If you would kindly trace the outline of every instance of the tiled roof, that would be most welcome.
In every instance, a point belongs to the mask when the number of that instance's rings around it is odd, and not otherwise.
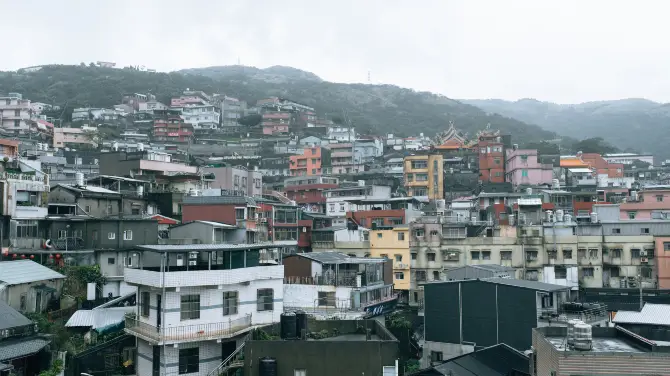
[[[634,311],[618,311],[612,321],[618,324],[638,324],[649,325],[670,326],[670,305],[666,304],[658,304],[646,303],[640,312]]]
[[[24,338],[14,339],[0,341],[0,362],[9,360],[28,356],[37,353],[50,343],[51,341],[43,337],[28,337]]]
[[[16,260],[14,261],[10,261],[0,262],[0,281],[1,281],[8,285],[12,285],[55,279],[63,279],[65,276],[47,267],[41,265],[31,260]]]
[[[3,319],[0,319],[0,330],[28,325],[30,325],[32,322],[20,313],[5,303],[4,301],[0,300],[0,317]]]

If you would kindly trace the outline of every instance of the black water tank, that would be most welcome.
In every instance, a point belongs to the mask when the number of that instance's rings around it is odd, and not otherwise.
[[[292,313],[282,313],[280,316],[280,331],[281,339],[294,339],[297,337],[296,332],[296,315]]]
[[[264,357],[259,360],[259,376],[278,376],[277,364],[276,359],[268,357]]]
[[[307,316],[305,312],[303,311],[297,311],[296,314],[296,333],[298,337],[299,338],[304,339],[303,335],[303,331],[306,336],[308,330],[307,325]]]

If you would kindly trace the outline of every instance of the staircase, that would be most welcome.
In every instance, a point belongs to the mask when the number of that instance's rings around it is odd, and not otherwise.
[[[247,340],[249,340],[250,336],[246,336],[243,341],[241,345],[229,356],[220,363],[214,370],[211,371],[206,375],[211,376],[227,376],[231,370],[232,371],[242,368],[244,364],[243,356],[244,354],[243,350]]]
[[[294,201],[288,198],[283,192],[275,191],[266,191],[265,194],[278,199],[281,203],[286,204],[294,204]]]

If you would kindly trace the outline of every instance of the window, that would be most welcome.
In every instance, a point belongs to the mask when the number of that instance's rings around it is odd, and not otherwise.
[[[413,195],[416,196],[427,196],[428,194],[427,188],[423,187],[414,187],[413,190]]]
[[[200,317],[200,295],[195,294],[193,295],[181,295],[181,302],[180,309],[181,317],[180,315],[182,321],[186,320],[199,319]]]
[[[528,177],[528,170],[526,169],[522,169],[522,177]]]
[[[621,229],[619,228],[612,228],[611,230],[612,234],[619,234],[621,233]]]
[[[108,235],[108,239],[110,240],[114,240],[116,236],[117,235],[113,232],[109,232]]]
[[[115,258],[111,257],[109,257],[108,260],[108,264],[110,265],[114,265],[115,263]]]
[[[67,235],[67,230],[58,230],[58,239],[66,239]]]
[[[635,219],[636,217],[637,212],[635,211],[628,211],[627,214],[628,214],[628,218],[631,219]]]
[[[415,280],[419,282],[426,281],[426,271],[420,270],[415,272]]]
[[[582,273],[583,277],[594,277],[594,268],[592,267],[586,267],[582,269]]]
[[[427,260],[430,262],[434,262],[436,258],[436,256],[434,252],[429,252],[431,253],[427,253]]]
[[[489,251],[482,251],[482,259],[485,260],[491,260],[491,252]]]
[[[147,318],[150,314],[150,293],[148,292],[142,292],[141,295],[141,315]]]
[[[199,347],[194,347],[196,348],[179,349],[179,366],[178,373],[181,374],[195,373],[199,372]]]
[[[572,259],[572,250],[570,249],[563,249],[563,259],[566,260]]]
[[[522,162],[527,162],[528,156],[527,154],[522,154],[521,153],[520,158]]]
[[[536,270],[527,270],[526,272],[525,279],[528,280],[534,281],[538,281],[538,276],[539,278],[538,271]]]
[[[26,311],[27,307],[27,293],[23,293],[20,297],[20,311]]]
[[[663,250],[666,252],[670,252],[670,242],[664,242],[663,245]]]
[[[399,232],[398,231],[397,236],[398,241],[404,241],[405,239],[405,232]]]
[[[431,362],[439,362],[443,361],[443,353],[438,351],[431,351]]]
[[[273,311],[274,302],[273,293],[273,289],[257,289],[257,311]]]
[[[478,251],[471,251],[471,259],[474,260],[479,260],[480,258],[480,252]]]
[[[538,257],[538,251],[527,251],[526,254],[526,261],[536,261]]]
[[[235,208],[235,216],[236,220],[244,220],[245,218],[245,209],[243,208]]]
[[[548,257],[548,259],[552,260],[556,260],[557,258],[557,252],[554,248],[554,250],[549,250],[547,251]]]
[[[648,267],[642,267],[641,269],[641,273],[640,273],[642,278],[652,278],[652,268]]]
[[[223,316],[230,315],[238,314],[239,296],[237,291],[228,291],[223,293]]]
[[[403,280],[404,278],[404,272],[395,272],[394,274],[394,278],[399,280]]]
[[[419,182],[423,182],[428,181],[428,174],[421,174],[417,173],[416,176],[416,181]]]
[[[512,251],[502,251],[501,250],[500,255],[501,260],[512,260]]]
[[[631,257],[634,258],[640,258],[640,249],[631,249]]]
[[[16,234],[17,238],[38,238],[38,222],[34,220],[18,220],[17,223]]]
[[[578,251],[578,258],[581,259],[586,258],[586,249],[582,248],[579,248]]]
[[[335,292],[325,292],[322,291],[318,292],[318,305],[324,307],[335,307],[336,303]]]
[[[380,254],[379,258],[380,257],[386,259],[388,259],[388,254]],[[354,255],[353,257],[355,257]]]
[[[377,234],[377,238],[379,239],[383,238],[383,234],[380,232],[378,233]]]
[[[433,280],[437,281],[440,280],[440,272],[438,271],[433,271]]]
[[[641,234],[649,234],[650,232],[650,228],[641,228]]]
[[[589,258],[598,258],[598,249],[589,249]]]
[[[132,240],[132,235],[133,237],[132,230],[124,230],[123,235],[123,239],[126,240]]]
[[[113,214],[113,206],[111,205],[107,205],[107,214],[109,215]]]
[[[411,260],[416,260],[417,258],[417,253],[411,253]]]
[[[85,211],[87,214],[91,212],[91,208],[90,205],[86,205],[85,207]]]
[[[417,161],[411,161],[411,168],[414,169],[425,169],[429,166],[428,165],[427,161],[423,160],[419,160]]]
[[[567,277],[567,269],[563,267],[555,267],[554,271],[555,273],[555,278],[558,279],[566,279]]]
[[[413,182],[413,175],[412,173],[408,173],[406,177],[406,181],[409,182]]]
[[[330,212],[334,212],[335,210],[335,205],[336,204],[333,203],[329,204],[329,210]]]
[[[417,237],[423,237],[425,233],[424,230],[425,229],[415,229],[414,232],[414,236]]]
[[[617,278],[615,277],[620,277],[620,271],[619,267],[612,267],[609,269],[610,275],[610,277]]]
[[[307,376],[307,371],[304,369],[295,369],[294,372],[294,376]]]
[[[395,262],[402,262],[402,256],[401,254],[398,254],[394,255]]]
[[[659,202],[663,202],[663,197],[665,196],[661,195],[656,195],[656,201]]]
[[[339,210],[340,212],[344,212],[345,210],[345,203],[340,203],[339,206]]]

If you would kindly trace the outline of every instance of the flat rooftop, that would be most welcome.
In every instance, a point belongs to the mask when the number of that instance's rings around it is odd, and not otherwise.
[[[651,340],[622,327],[592,327],[592,350],[579,350],[572,348],[566,348],[567,327],[561,327],[553,326],[533,329],[541,334],[548,343],[557,351],[575,354],[594,353],[606,353],[610,354],[625,353],[631,354],[662,353],[666,356],[670,355],[670,348],[666,342]]]
[[[616,338],[604,338],[594,337],[593,339],[591,352],[614,352],[637,353],[647,352],[632,346],[624,340]],[[566,351],[565,345],[566,337],[545,337],[558,351]],[[570,348],[568,351],[572,351]]]

